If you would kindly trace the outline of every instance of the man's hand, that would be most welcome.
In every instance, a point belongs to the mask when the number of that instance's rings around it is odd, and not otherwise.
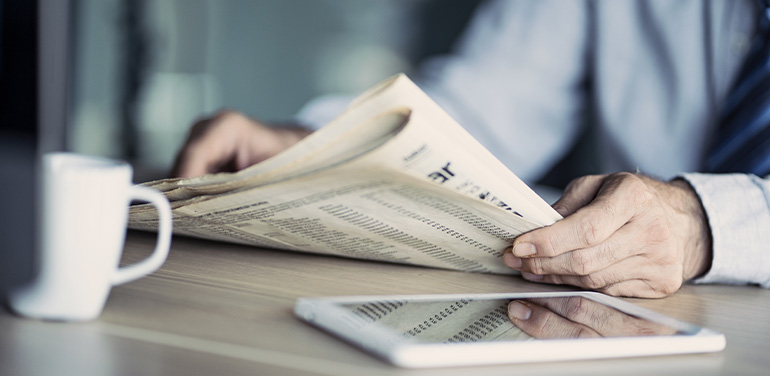
[[[177,156],[176,162],[171,174],[176,177],[192,177],[212,173],[237,171],[269,158],[294,144],[312,132],[301,128],[273,128],[233,111],[222,111],[212,117],[198,121],[191,129],[185,144]]]
[[[560,298],[540,298],[524,300],[513,300],[508,307],[508,315],[513,324],[532,337],[539,339],[563,339],[580,338],[670,335],[675,333],[676,329],[634,317],[602,304],[580,297],[562,297]]]
[[[678,180],[666,183],[645,176],[627,173],[609,175],[589,176],[577,179],[568,186],[563,196],[553,207],[566,218],[556,223],[519,236],[503,256],[505,264],[522,272],[524,278],[531,281],[559,284],[568,284],[600,291],[612,295],[638,297],[664,297],[677,291],[685,281],[703,274],[711,267],[711,237],[704,211],[697,196],[687,182]]]

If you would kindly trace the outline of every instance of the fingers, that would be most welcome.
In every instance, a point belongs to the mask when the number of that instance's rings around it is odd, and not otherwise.
[[[677,291],[683,282],[681,276],[682,270],[681,265],[674,263],[651,263],[645,255],[631,257],[623,260],[610,267],[597,272],[586,275],[538,275],[522,272],[523,278],[531,281],[555,284],[566,284],[599,291],[614,296],[622,296],[652,298],[664,297]]]
[[[193,126],[184,146],[178,155],[172,175],[182,177],[192,177],[212,173],[237,171],[269,158],[295,143],[311,132],[298,128],[271,128],[241,114],[229,110],[218,114],[211,118],[200,121]]]
[[[242,120],[236,114],[228,112],[222,112],[210,118],[201,120],[194,124],[183,147],[178,154],[172,172],[172,176],[187,178],[226,170],[226,165],[231,164],[237,152],[237,141],[239,124]]]
[[[192,177],[210,173],[227,172],[234,172],[265,160],[277,154],[311,134],[310,130],[298,126],[288,125],[280,127],[271,127],[233,111],[223,111],[209,119],[205,119],[195,124],[192,128],[185,145],[179,153],[172,172],[172,176],[185,177]]]
[[[587,275],[607,268],[622,260],[644,252],[643,246],[638,238],[639,232],[639,226],[632,222],[622,227],[605,241],[590,247],[579,249],[552,257],[545,257],[525,258],[517,260],[515,256],[510,253],[510,248],[506,250],[503,259],[508,266],[521,271],[537,275],[553,274],[566,275]]]
[[[541,339],[591,338],[600,336],[598,332],[587,326],[569,320],[540,305],[524,300],[517,300],[510,303],[508,307],[508,315],[511,322],[525,332],[533,337]]]
[[[187,144],[178,154],[173,168],[170,175],[174,177],[186,178],[204,175],[208,173],[211,169],[209,166],[207,157],[202,153],[197,152],[197,148],[189,144]]]
[[[620,313],[614,309],[582,297],[562,297],[560,298],[553,298],[537,299],[537,302],[553,312],[574,322],[583,324],[593,329],[602,336],[610,336],[617,331],[618,318],[627,315]]]
[[[642,201],[648,197],[642,188],[646,188],[641,181],[629,184],[629,180],[633,180],[636,175],[626,174],[617,174],[605,178],[601,184],[596,197],[587,205],[579,209],[573,214],[550,226],[541,228],[519,236],[513,243],[513,254],[518,257],[551,257],[575,250],[592,246],[604,241],[632,218]],[[571,205],[587,199],[578,193],[590,193],[591,189],[582,190],[578,186],[570,191],[576,193],[576,199],[566,198],[566,205]],[[592,185],[596,184],[591,180],[587,180],[586,185]]]
[[[603,293],[610,295],[624,297],[651,298],[649,299],[662,298],[670,295],[678,290],[682,283],[680,279],[677,284],[675,280],[663,279],[674,283],[668,283],[662,284],[657,281],[658,276],[654,276],[649,279],[627,280],[614,284],[598,290]]]
[[[641,219],[635,219],[621,228],[607,240],[595,246],[576,250],[550,258],[542,257],[520,259],[512,255],[509,248],[503,256],[504,261],[508,266],[521,271],[524,278],[530,281],[558,284],[567,284],[600,291],[617,296],[663,297],[676,291],[682,284],[682,264],[678,262],[674,253],[667,251],[667,244],[662,241],[670,237],[665,228],[658,227]]]
[[[534,336],[539,335],[556,334],[554,329],[549,333],[545,330],[540,330],[540,321],[547,319],[548,326],[554,323],[561,327],[558,334],[563,335],[594,336],[594,334],[606,337],[674,334],[676,329],[632,316],[600,303],[581,297],[562,297],[560,298],[540,298],[529,300],[526,305],[517,300],[519,304],[509,303],[509,315],[516,319],[514,323],[527,333]],[[564,318],[567,322],[555,321],[551,314]],[[544,315],[546,318],[538,318],[537,315]]]
[[[176,177],[186,178],[204,175],[206,174],[225,171],[227,163],[231,158],[226,155],[214,155],[212,149],[198,143],[192,143],[185,146],[183,150],[178,155],[177,160],[171,174]]]

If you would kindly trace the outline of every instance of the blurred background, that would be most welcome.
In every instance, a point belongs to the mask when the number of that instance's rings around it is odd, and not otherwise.
[[[412,73],[417,65],[427,57],[448,51],[478,5],[479,0],[76,0],[73,4],[73,49],[70,57],[72,75],[67,138],[67,150],[127,160],[134,165],[136,182],[165,178],[192,122],[221,108],[237,109],[253,117],[268,121],[289,119],[309,100],[323,93],[358,93],[375,83],[397,72]]]

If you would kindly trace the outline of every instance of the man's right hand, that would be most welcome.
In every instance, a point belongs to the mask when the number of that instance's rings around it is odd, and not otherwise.
[[[508,315],[513,324],[531,336],[538,339],[562,339],[592,337],[618,337],[664,335],[673,335],[677,329],[632,316],[600,303],[581,297],[559,297],[557,298],[540,298],[512,301],[508,307]]]
[[[222,111],[211,117],[199,121],[192,126],[185,144],[178,154],[171,176],[187,178],[213,173],[237,171],[272,157],[310,134],[310,130],[298,127],[286,128],[273,128],[235,111]]]

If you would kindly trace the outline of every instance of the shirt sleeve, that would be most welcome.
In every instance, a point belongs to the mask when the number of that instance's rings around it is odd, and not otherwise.
[[[698,283],[757,284],[770,289],[770,180],[746,174],[704,174],[692,173],[681,176],[691,184],[699,196],[707,215],[712,234],[713,256],[711,269],[702,277],[694,281]]]

